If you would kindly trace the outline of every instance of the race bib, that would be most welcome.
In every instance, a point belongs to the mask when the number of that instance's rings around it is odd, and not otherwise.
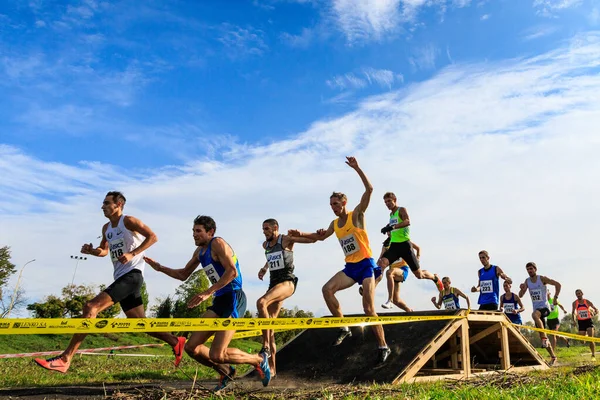
[[[359,251],[360,247],[359,243],[358,242],[353,234],[351,234],[339,239],[339,240],[345,256],[348,256],[353,254]]]
[[[280,270],[284,268],[285,267],[284,260],[283,251],[279,251],[277,252],[267,253],[266,256],[267,261],[269,269],[272,271]]]
[[[578,315],[579,319],[590,319],[590,315],[589,310],[585,309],[580,309],[576,312],[578,312]]]
[[[504,307],[504,312],[508,314],[513,314],[515,310],[515,305],[512,303],[505,303],[503,307]]]
[[[120,238],[109,242],[110,254],[112,262],[114,263],[118,262],[119,257],[121,257],[125,252],[126,254],[125,243],[124,238]]]
[[[394,226],[399,223],[399,218],[395,217],[397,218],[390,218],[389,223],[389,225],[394,225]],[[394,231],[401,229],[403,228],[397,228],[399,229],[394,229]]]
[[[543,301],[542,296],[542,289],[537,289],[531,290],[530,288],[530,295],[533,302],[536,302]]]
[[[203,267],[203,269],[207,277],[211,283],[211,284],[215,284],[220,278],[220,276],[212,264],[210,264],[205,267]]]
[[[443,302],[444,306],[446,310],[455,310],[457,309],[456,306],[454,299],[448,298],[450,299],[444,299]]]
[[[480,293],[484,294],[487,293],[493,293],[493,281],[491,280],[480,281]]]

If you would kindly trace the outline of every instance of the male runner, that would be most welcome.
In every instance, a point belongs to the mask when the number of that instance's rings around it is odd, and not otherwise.
[[[478,253],[480,261],[483,266],[478,272],[479,282],[478,280],[478,285],[471,288],[471,292],[480,292],[478,303],[480,305],[479,310],[497,311],[499,307],[499,277],[511,284],[512,284],[512,280],[506,275],[500,267],[490,264],[490,258],[488,253],[485,249]]]
[[[583,298],[583,293],[581,289],[577,289],[575,293],[577,298],[573,303],[572,312],[574,322],[577,321],[578,327],[579,335],[585,336],[594,337],[594,328],[592,318],[594,314],[598,314],[598,310],[591,301]],[[595,361],[595,344],[592,340],[589,345],[592,353],[592,360]]]
[[[275,219],[268,219],[263,222],[262,228],[266,240],[263,244],[266,260],[264,267],[259,270],[258,277],[262,281],[266,271],[270,269],[270,280],[268,292],[257,300],[258,313],[260,318],[277,318],[282,307],[284,300],[292,296],[295,292],[298,280],[294,273],[293,247],[295,243],[315,243],[314,239],[294,237],[279,233],[279,225]],[[263,347],[260,353],[265,353],[269,359],[269,363],[272,377],[276,376],[276,364],[275,360],[276,350],[276,344],[273,330],[263,330]]]
[[[145,257],[146,262],[154,269],[176,279],[184,281],[201,265],[211,284],[208,289],[194,296],[188,303],[189,308],[195,307],[212,297],[212,304],[200,318],[242,318],[246,308],[246,297],[242,287],[242,276],[237,257],[231,246],[223,238],[214,236],[216,231],[216,224],[212,217],[200,215],[194,219],[193,232],[193,238],[197,247],[184,268],[174,269],[163,266],[155,260]],[[263,386],[267,386],[271,378],[269,366],[266,354],[258,355],[252,355],[235,348],[228,348],[229,344],[235,333],[234,329],[224,331],[201,331],[193,332],[185,345],[185,350],[189,356],[204,365],[212,368],[220,374],[219,384],[213,389],[216,392],[226,387],[231,381],[235,375],[236,371],[234,367],[226,364],[249,364],[255,367],[261,378]],[[210,348],[205,345],[209,338],[214,335],[214,339]]]
[[[400,291],[401,283],[405,282],[408,276],[409,266],[402,258],[391,264],[389,269],[386,270],[386,277],[388,293],[388,300],[381,307],[385,309],[391,309],[393,304],[407,312],[411,312],[413,311],[400,297]],[[382,249],[380,254],[380,258],[389,248],[391,241],[388,232],[388,238],[383,243]],[[416,250],[416,256],[418,260],[420,256],[420,247],[411,242],[412,247]],[[376,281],[376,285],[381,278],[379,277]]]
[[[525,310],[522,302],[520,297],[516,294],[511,291],[511,285],[508,281],[504,281],[503,287],[505,292],[500,299],[500,307],[513,324],[523,325],[522,319],[520,314]]]
[[[373,188],[371,184],[354,157],[347,157],[346,163],[357,172],[361,179],[365,188],[360,202],[353,211],[347,212],[347,197],[344,193],[334,192],[330,197],[330,205],[334,213],[338,218],[331,222],[327,230],[321,229],[314,233],[304,233],[297,230],[288,230],[288,235],[295,237],[302,237],[322,241],[326,239],[335,233],[344,252],[346,264],[344,269],[336,273],[322,288],[325,301],[332,315],[336,317],[343,317],[341,307],[335,296],[336,292],[346,289],[357,283],[362,285],[364,290],[362,300],[364,312],[369,316],[377,316],[374,303],[375,275],[375,264],[367,235],[364,214],[369,204]],[[379,362],[384,364],[391,352],[386,342],[382,325],[373,325],[372,328],[379,346]],[[333,345],[339,345],[347,337],[352,335],[348,327],[343,327]]]
[[[123,194],[117,191],[107,192],[101,208],[105,216],[110,221],[102,227],[102,239],[100,245],[94,249],[92,243],[84,244],[81,249],[81,253],[100,257],[104,257],[110,254],[114,269],[113,274],[115,281],[102,292],[85,304],[82,314],[82,318],[95,318],[102,311],[119,302],[127,318],[146,318],[140,290],[143,284],[144,252],[157,241],[157,237],[151,229],[140,220],[134,217],[124,215],[123,210],[126,200]],[[36,358],[35,362],[45,369],[66,373],[69,368],[73,356],[88,334],[74,334],[67,348],[61,355],[47,359]],[[177,337],[169,333],[148,333],[149,335],[165,341],[172,346],[175,357],[175,366],[178,366],[182,358],[186,337]]]
[[[560,322],[559,317],[559,306],[566,315],[567,312],[561,303],[554,304],[551,296],[551,292],[548,290],[547,295],[548,302],[550,306],[550,313],[547,318],[547,325],[549,330],[559,331]],[[557,336],[552,334],[549,338],[552,348],[556,351],[557,340]],[[560,336],[560,339],[564,341],[567,347],[570,347],[570,344],[567,338]]]
[[[537,328],[544,329],[545,323],[545,319],[550,313],[547,297],[547,289],[546,285],[551,285],[555,287],[555,295],[553,300],[556,305],[562,285],[558,282],[545,276],[537,275],[537,265],[533,262],[526,263],[526,269],[529,276],[520,286],[519,296],[521,299],[528,289],[532,302],[533,311],[532,316]],[[542,332],[539,333],[542,343],[542,347],[546,348],[551,357],[550,365],[555,365],[557,358],[553,349],[549,342],[546,334]]]
[[[433,281],[439,291],[443,291],[443,285],[438,276],[420,268],[419,261],[412,250],[410,239],[410,220],[406,208],[397,206],[396,201],[398,200],[393,192],[388,192],[384,194],[383,199],[386,206],[390,211],[389,223],[380,231],[384,234],[390,232],[391,243],[389,248],[378,260],[377,265],[383,270],[388,266],[401,258],[408,264],[415,277],[419,279],[429,279]]]
[[[470,309],[470,299],[461,291],[457,288],[451,287],[451,281],[449,277],[443,277],[442,282],[444,286],[444,290],[440,292],[436,303],[436,297],[432,297],[431,300],[434,305],[437,309],[440,309],[442,304],[443,304],[446,310],[457,310],[461,308],[459,302],[459,297],[463,297],[467,303],[467,309]]]

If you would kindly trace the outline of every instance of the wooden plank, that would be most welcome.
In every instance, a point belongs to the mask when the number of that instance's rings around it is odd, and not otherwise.
[[[467,318],[469,321],[480,322],[503,322],[507,319],[506,318],[503,313],[493,314],[476,314],[470,313]]]
[[[501,349],[502,355],[501,362],[503,370],[508,370],[510,367],[510,351],[508,337],[508,331],[505,325],[503,324],[500,332],[501,336]]]
[[[394,384],[407,382],[415,376],[418,372],[444,343],[461,327],[463,320],[457,320],[452,323],[426,346],[425,348],[402,373],[392,383]]]
[[[499,323],[497,323],[476,334],[469,338],[469,343],[472,345],[478,341],[500,329],[502,325]]]
[[[471,376],[471,362],[470,355],[469,332],[469,325],[467,320],[461,320],[460,335],[461,353],[461,357],[463,372],[465,377],[468,378]]]
[[[516,338],[525,348],[534,359],[538,361],[539,365],[542,369],[548,369],[549,367],[544,359],[531,344],[530,342],[526,340],[524,336],[516,329],[511,325],[505,325],[508,332],[512,333],[512,336]]]
[[[456,353],[451,354],[451,368],[455,369],[459,369],[458,357]],[[457,337],[458,331],[451,337],[450,342],[451,346],[457,347],[457,343],[458,339]]]
[[[455,347],[451,347],[451,348],[441,353],[436,354],[435,356],[437,360],[441,360],[450,356],[456,353],[459,353],[461,349],[462,348],[458,345],[455,345]]]

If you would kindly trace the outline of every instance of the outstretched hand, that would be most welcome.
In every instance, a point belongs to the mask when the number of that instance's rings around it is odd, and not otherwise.
[[[355,169],[359,168],[358,162],[357,161],[355,157],[346,157],[347,159],[346,164],[350,166],[351,168]]]
[[[291,237],[301,237],[301,232],[299,230],[295,229],[290,229],[287,234]]]

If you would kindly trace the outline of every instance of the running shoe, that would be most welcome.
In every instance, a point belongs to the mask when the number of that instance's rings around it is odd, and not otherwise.
[[[570,341],[568,339],[566,342],[566,347],[569,348],[571,347]]]
[[[177,337],[178,341],[177,343],[172,349],[175,356],[175,359],[174,363],[175,367],[178,367],[182,359],[184,353],[184,349],[186,341],[186,337]]]
[[[36,358],[34,361],[40,366],[49,370],[56,371],[62,373],[66,373],[70,366],[70,362],[66,362],[62,360],[61,356],[57,356],[52,358],[46,359]]]
[[[554,366],[555,365],[557,361],[557,357],[555,356],[553,357],[552,357],[549,363],[550,366]]]
[[[236,374],[236,370],[234,366],[229,366],[229,374],[225,375],[220,375],[219,383],[217,385],[213,390],[215,393],[220,391],[226,388],[233,381]]]
[[[549,344],[548,338],[542,338],[542,348],[547,348]]]
[[[378,351],[379,352],[378,357],[379,364],[383,364],[388,358],[391,353],[391,349],[388,347],[384,348],[379,348]]]
[[[268,386],[269,383],[271,379],[271,376],[270,369],[268,361],[268,357],[263,352],[262,357],[263,359],[260,363],[260,364],[255,367],[255,369],[258,373],[261,379],[262,383],[264,387]]]
[[[351,337],[352,335],[351,331],[348,329],[340,329],[339,333],[336,339],[333,344],[333,346],[337,346],[341,344],[346,337]]]
[[[387,302],[381,305],[382,308],[387,309],[391,309],[393,306],[393,302],[389,300]]]

